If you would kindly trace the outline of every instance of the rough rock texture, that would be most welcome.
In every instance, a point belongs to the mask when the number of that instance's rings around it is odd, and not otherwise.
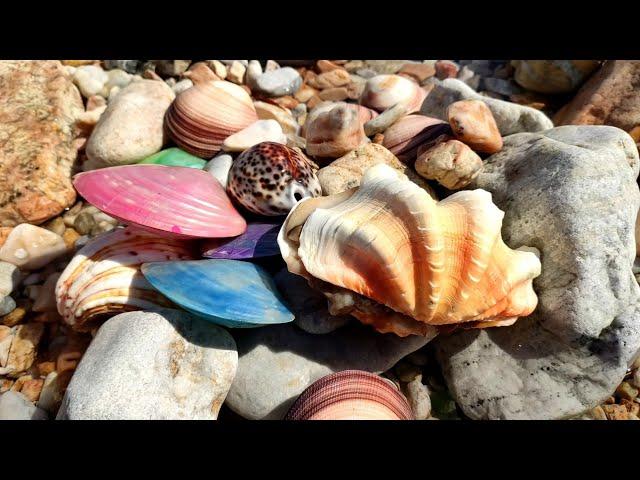
[[[567,93],[574,90],[583,83],[586,78],[598,68],[600,62],[592,60],[515,60],[511,62],[515,70],[514,80],[520,85],[528,89],[536,92],[553,94],[560,93]]]
[[[358,369],[378,373],[388,370],[403,357],[418,349],[428,342],[426,337],[412,336],[402,338],[392,334],[381,334],[361,325],[349,325],[326,335],[315,335],[306,333],[291,323],[235,332],[239,355],[238,370],[226,402],[233,411],[248,419],[282,419],[301,392],[318,379],[330,373],[350,369]]]
[[[484,96],[479,94],[459,79],[448,78],[433,88],[422,105],[420,113],[427,116],[447,120],[447,108],[451,103],[462,100],[471,99],[484,101],[492,112],[499,130],[502,136],[523,132],[537,132],[552,128],[554,123],[542,112],[529,107]]]
[[[487,160],[483,170],[471,186],[492,191],[494,203],[505,212],[502,233],[505,241],[512,249],[527,244],[541,250],[542,274],[533,281],[539,300],[537,310],[528,317],[519,319],[514,326],[464,332],[436,339],[438,357],[452,394],[467,415],[475,419],[555,419],[578,415],[596,406],[612,394],[640,349],[640,289],[631,271],[635,255],[634,227],[640,199],[636,178],[638,174],[638,152],[631,138],[619,129],[606,126],[564,126],[543,133],[514,135],[505,139],[504,149]]]
[[[339,193],[358,186],[366,170],[373,165],[383,163],[406,175],[412,181],[429,192],[435,198],[433,192],[427,183],[409,167],[398,160],[395,155],[380,144],[368,143],[354,150],[334,161],[330,165],[319,170],[317,176],[320,182],[324,195],[330,195]]]
[[[165,143],[164,116],[175,96],[170,87],[163,82],[155,80],[142,80],[133,82],[126,87],[111,101],[95,127],[86,145],[87,162],[82,166],[84,170],[135,163],[159,151]]]
[[[58,414],[57,419],[216,419],[235,374],[237,363],[237,354],[234,339],[224,329],[179,311],[164,309],[161,313],[131,312],[115,316],[102,325],[79,364],[69,385]]]
[[[39,224],[59,214],[74,203],[76,194],[71,182],[72,169],[77,156],[77,149],[74,143],[76,136],[74,125],[77,118],[84,110],[80,94],[59,61],[0,61],[0,163],[0,226],[13,226],[23,222]]]
[[[575,96],[571,102],[563,107],[553,118],[556,125],[582,124],[615,126],[629,132],[635,127],[640,125],[640,61],[622,61],[616,60],[606,62],[602,68],[589,79]]]

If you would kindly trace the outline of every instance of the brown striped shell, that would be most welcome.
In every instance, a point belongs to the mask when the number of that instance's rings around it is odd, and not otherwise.
[[[230,82],[209,80],[196,83],[192,87],[179,94],[168,109],[165,118],[166,131],[177,146],[194,155],[207,159],[213,157],[221,148],[223,141],[231,135],[247,127],[259,119],[250,96],[243,88]]]
[[[188,241],[163,237],[132,227],[117,228],[96,237],[79,250],[62,273],[56,285],[56,299],[58,311],[68,325],[79,331],[90,331],[109,315],[136,310],[148,310],[160,307],[174,307],[173,303],[151,286],[140,271],[141,264],[148,262],[193,259],[190,245]]]
[[[414,416],[407,401],[400,391],[389,381],[369,372],[357,370],[347,370],[328,375],[316,381],[303,392],[293,405],[287,414],[284,420],[413,420]]]
[[[416,158],[419,147],[434,141],[439,136],[445,134],[451,134],[451,129],[448,123],[441,120],[421,115],[414,114],[406,116],[402,118],[385,130],[382,145],[398,157],[398,159],[405,163],[410,163]]]

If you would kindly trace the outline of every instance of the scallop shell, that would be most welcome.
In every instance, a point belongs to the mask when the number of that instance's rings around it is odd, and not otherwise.
[[[192,238],[202,237],[207,238],[229,237],[241,234],[246,230],[246,222],[234,208],[221,185],[210,173],[193,168],[156,165],[129,165],[102,169],[78,174],[74,179],[74,186],[85,199],[99,209],[125,223],[130,223],[153,232],[169,236]]]
[[[480,189],[456,193],[437,203],[428,193],[413,183],[400,177],[396,171],[381,163],[366,171],[359,188],[339,194],[301,202],[290,212],[279,234],[278,243],[290,271],[310,279],[354,292],[389,310],[389,315],[377,316],[376,309],[360,308],[350,313],[364,323],[370,323],[380,332],[393,332],[399,335],[431,333],[424,327],[462,324],[477,327],[512,324],[519,317],[531,314],[538,304],[531,280],[540,274],[541,263],[532,251],[511,250],[501,239],[501,227],[504,213],[492,203],[490,193]]]
[[[144,264],[141,269],[145,277],[153,286],[181,307],[197,316],[217,324],[233,328],[250,328],[273,324],[287,323],[294,321],[294,316],[280,295],[273,280],[266,271],[252,263],[234,260],[209,259],[193,261],[172,261]]]
[[[229,172],[227,190],[228,194],[249,211],[262,215],[275,216],[287,214],[294,205],[303,198],[320,196],[321,192],[320,184],[316,176],[317,166],[312,162],[298,149],[293,149],[277,142],[262,142],[246,150],[235,160]]]
[[[284,420],[413,420],[414,416],[406,399],[391,382],[376,375],[365,371],[353,370],[347,370],[328,375],[316,381],[301,394],[286,415]]]
[[[320,157],[338,158],[355,149],[359,146],[368,141],[361,122],[359,109],[356,105],[338,102],[329,107],[322,106],[322,110],[318,112],[311,112],[305,123],[306,152],[310,155]]]
[[[418,149],[422,145],[428,143],[443,134],[451,133],[451,129],[448,123],[441,120],[421,115],[409,115],[402,118],[385,130],[382,145],[397,156],[402,162],[409,163],[416,158]]]
[[[242,87],[226,81],[201,81],[178,95],[169,108],[165,117],[165,123],[167,131],[172,140],[182,149],[196,156],[207,159],[213,157],[221,148],[223,141],[231,135],[247,127],[259,119],[250,96]]]
[[[401,102],[406,104],[408,108],[408,113],[418,112],[427,94],[418,84],[404,77],[397,75],[377,75],[367,80],[363,91],[360,98],[360,104],[374,109],[380,112],[392,107]]]
[[[190,259],[194,257],[189,242],[164,238],[132,227],[114,229],[96,237],[79,250],[60,276],[55,289],[57,308],[64,321],[77,331],[89,331],[100,323],[106,315],[136,310],[147,310],[175,306],[148,283],[140,271],[140,265],[145,262]]]

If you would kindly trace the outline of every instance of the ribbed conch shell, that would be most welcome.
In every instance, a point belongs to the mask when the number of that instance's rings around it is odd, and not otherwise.
[[[369,372],[356,370],[347,370],[328,375],[316,381],[303,392],[293,405],[285,417],[285,420],[410,420],[415,419],[408,402],[399,390],[389,381]]]
[[[209,159],[219,151],[224,140],[231,135],[247,127],[259,119],[250,96],[243,88],[230,82],[224,81],[203,80],[199,77],[195,77],[193,86],[178,95],[171,105],[165,117],[165,123],[169,136],[182,149],[196,156]]]
[[[538,298],[532,287],[532,280],[540,274],[541,263],[533,251],[513,250],[504,244],[500,233],[504,213],[492,203],[490,193],[483,190],[461,191],[437,203],[425,191],[412,182],[402,179],[396,171],[380,163],[366,171],[359,188],[335,195],[302,201],[291,210],[279,234],[278,242],[289,271],[306,277],[312,286],[328,285],[329,296],[341,296],[346,291],[354,292],[369,301],[352,302],[352,315],[382,332],[393,332],[401,336],[412,334],[433,335],[433,328],[463,324],[468,327],[507,326],[534,311]]]
[[[174,307],[173,303],[161,294],[145,279],[140,270],[141,263],[194,258],[188,242],[159,236],[133,227],[117,228],[96,237],[78,251],[61,275],[56,285],[56,299],[58,311],[68,325],[79,331],[89,331],[109,314],[113,315],[127,311],[156,309],[160,307]]]
[[[331,106],[321,106],[322,110],[310,113],[305,123],[306,152],[310,155],[320,157],[327,157],[336,158],[342,156],[368,141],[361,122],[359,110],[356,105],[343,102],[337,102]]]
[[[422,104],[427,95],[426,91],[413,81],[398,75],[385,75],[375,76],[367,80],[365,87],[360,97],[360,104],[374,109],[380,112],[392,107],[399,103],[404,103],[408,108],[408,114],[419,111]]]
[[[421,115],[407,115],[396,122],[391,126],[385,130],[382,145],[397,156],[400,160],[406,163],[410,162],[416,158],[418,149],[421,145],[428,143],[443,134],[451,133],[451,129],[448,123],[441,120]]]

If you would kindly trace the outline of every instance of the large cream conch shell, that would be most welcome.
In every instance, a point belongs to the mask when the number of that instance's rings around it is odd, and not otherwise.
[[[435,331],[461,324],[468,327],[506,326],[533,312],[538,303],[531,281],[540,274],[541,263],[530,247],[512,250],[501,239],[501,227],[504,213],[492,203],[490,193],[484,190],[460,191],[439,202],[432,199],[426,191],[400,176],[390,167],[380,164],[367,170],[359,187],[336,195],[303,200],[291,210],[279,234],[278,243],[290,272],[306,277],[312,286],[320,288],[332,302],[340,301],[352,309],[347,312],[382,332],[392,332],[402,336],[413,334],[433,336]],[[345,300],[345,291],[358,294]]]

